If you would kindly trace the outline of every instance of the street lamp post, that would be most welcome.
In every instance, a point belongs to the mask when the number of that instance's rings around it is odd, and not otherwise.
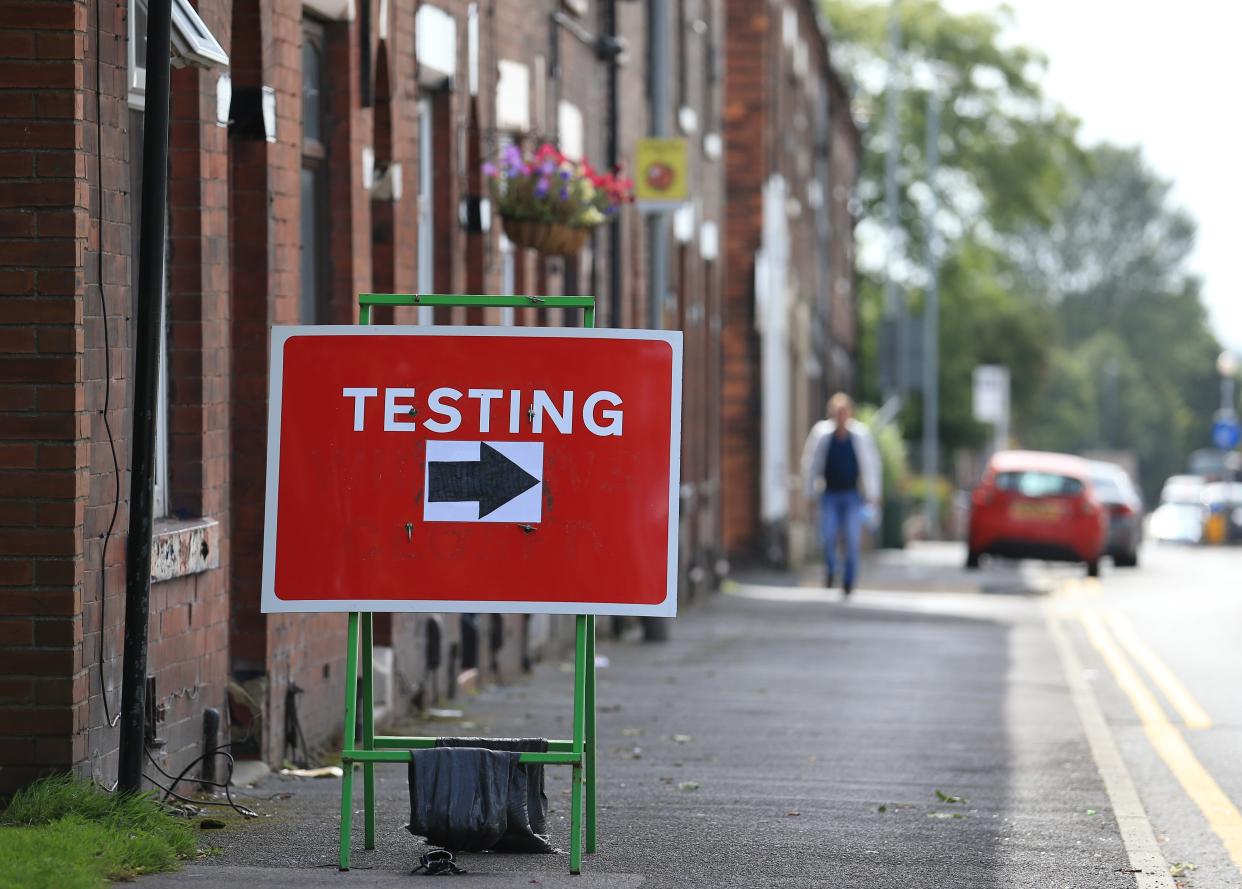
[[[1233,412],[1235,404],[1235,383],[1239,364],[1237,356],[1230,350],[1226,349],[1219,354],[1217,361],[1217,370],[1221,377],[1221,412]]]
[[[939,466],[939,297],[938,290],[937,193],[935,180],[939,158],[941,98],[937,88],[928,92],[926,147],[925,157],[930,203],[927,213],[926,256],[927,285],[925,289],[923,343],[923,452],[925,537],[930,540],[939,535],[938,503],[935,490]]]

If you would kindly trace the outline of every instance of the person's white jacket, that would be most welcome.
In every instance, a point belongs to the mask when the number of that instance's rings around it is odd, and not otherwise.
[[[882,497],[882,466],[879,451],[874,439],[866,425],[852,417],[847,424],[848,432],[852,439],[859,466],[859,487],[863,500],[878,505]],[[824,491],[824,477],[830,437],[836,432],[836,421],[827,419],[814,424],[808,436],[803,450],[802,467],[807,498],[815,498]]]

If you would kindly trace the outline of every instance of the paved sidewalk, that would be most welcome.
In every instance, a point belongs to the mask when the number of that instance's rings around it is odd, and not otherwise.
[[[1060,577],[1068,573],[1082,575],[1082,566],[995,558],[985,560],[979,569],[965,569],[966,547],[962,542],[936,541],[932,542],[913,542],[901,549],[879,549],[863,553],[860,569],[860,586],[873,590],[951,592],[970,592],[1011,595],[1041,594],[1049,592]],[[799,580],[811,586],[823,583],[823,565],[812,565],[800,571]],[[782,575],[774,572],[768,576],[780,583]]]
[[[932,889],[936,887],[1118,887],[1135,885],[1114,822],[1034,597],[861,591],[847,604],[821,589],[742,585],[675,621],[672,642],[660,646],[600,641],[610,666],[600,672],[600,853],[585,858],[583,877],[570,878],[567,856],[467,855],[462,862],[472,873],[447,882],[463,889],[527,885],[613,889],[636,887],[830,887],[844,889]],[[399,886],[422,878],[407,876],[424,847],[404,830],[409,806],[404,767],[378,768],[378,850],[361,850],[361,818],[355,829],[354,871],[335,870],[339,781],[270,777],[250,794],[267,817],[203,835],[220,853],[180,874],[142,879],[142,889],[191,886],[238,887]],[[430,734],[567,735],[571,677],[565,664],[551,663],[520,685],[487,690],[466,702],[466,724],[413,726]],[[555,844],[567,846],[568,770],[551,768],[548,776]]]

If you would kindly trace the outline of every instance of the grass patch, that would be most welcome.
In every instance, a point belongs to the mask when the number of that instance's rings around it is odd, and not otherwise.
[[[138,875],[177,869],[180,859],[198,851],[195,834],[185,822],[171,815],[149,794],[130,796],[105,792],[94,785],[66,776],[43,779],[18,793],[0,817],[0,889],[96,889],[110,880],[131,879]]]

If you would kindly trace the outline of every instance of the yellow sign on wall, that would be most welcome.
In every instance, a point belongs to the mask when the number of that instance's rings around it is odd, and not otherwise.
[[[686,201],[689,197],[688,178],[688,144],[685,138],[660,138],[652,137],[637,140],[635,148],[635,199],[640,208],[654,209],[675,206]]]

